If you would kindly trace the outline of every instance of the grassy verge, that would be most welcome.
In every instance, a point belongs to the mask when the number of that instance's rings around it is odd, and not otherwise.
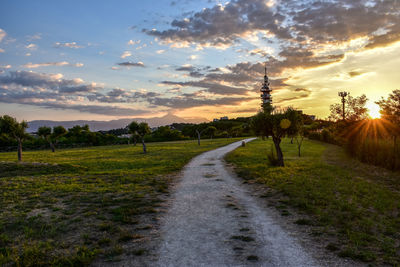
[[[281,200],[277,208],[284,208],[288,205],[296,208],[300,214],[304,214],[304,219],[299,219],[298,224],[302,225],[307,224],[313,227],[313,234],[325,236],[332,241],[326,244],[328,250],[335,251],[340,256],[381,264],[400,265],[400,173],[391,172],[375,167],[369,166],[348,158],[340,147],[306,140],[304,144],[302,157],[297,157],[297,148],[295,144],[290,144],[287,139],[282,142],[286,167],[281,168],[268,166],[267,155],[270,149],[271,141],[257,140],[234,151],[227,156],[227,161],[234,164],[239,175],[247,180],[259,183],[270,189],[270,196],[278,194]],[[288,215],[286,210],[282,215]]]
[[[141,146],[114,146],[60,150],[54,153],[50,151],[41,151],[23,152],[24,164],[15,163],[16,153],[0,153],[0,265],[34,266],[47,265],[87,265],[95,259],[103,261],[117,260],[126,255],[137,257],[146,253],[145,245],[149,233],[156,222],[157,208],[162,201],[160,197],[165,193],[174,173],[179,170],[194,156],[205,151],[225,145],[239,139],[219,139],[215,140],[204,140],[200,147],[193,141],[158,143],[148,144],[148,154],[143,155]]]

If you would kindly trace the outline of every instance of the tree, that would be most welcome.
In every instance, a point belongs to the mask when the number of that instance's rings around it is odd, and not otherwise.
[[[207,131],[207,134],[209,134],[211,139],[213,139],[213,135],[214,137],[216,132],[217,132],[217,128],[213,126],[209,126],[206,131]]]
[[[368,118],[368,110],[365,106],[368,100],[365,94],[354,98],[348,94],[346,99],[345,97],[345,109],[343,114],[343,103],[337,103],[330,106],[331,113],[329,118],[335,121],[340,120],[344,118],[348,121],[357,121]]]
[[[265,108],[264,111],[258,113],[252,120],[251,124],[254,131],[258,135],[264,136],[266,137],[271,136],[274,144],[277,158],[277,166],[284,166],[284,160],[282,151],[280,145],[282,138],[290,134],[296,133],[299,131],[301,124],[301,118],[300,113],[292,108],[289,108],[283,111],[279,112],[271,112],[272,110],[268,108]]]
[[[393,136],[393,155],[397,155],[397,139],[400,134],[400,90],[398,89],[392,92],[386,100],[382,98],[381,100],[376,102],[380,107],[380,111],[382,118],[386,124],[390,124],[391,131]],[[396,164],[396,157],[392,165],[395,166]]]
[[[209,126],[208,128],[206,123],[201,123],[203,124],[200,124],[198,128],[195,129],[195,132],[198,138],[198,145],[200,145],[200,143],[201,135],[209,129]]]
[[[143,148],[143,153],[147,154],[147,151],[144,139],[146,135],[151,133],[151,130],[147,123],[143,122],[138,124],[137,122],[133,121],[128,125],[129,131],[131,134],[136,135],[140,138],[141,138],[141,140]]]
[[[298,150],[298,156],[301,157],[301,148],[304,138],[304,126],[302,126],[301,128],[300,126],[298,133],[295,137]],[[292,139],[293,141],[293,138]]]
[[[381,118],[391,122],[392,122],[400,126],[400,90],[395,90],[389,95],[390,96],[386,99],[383,98],[375,103],[380,106],[381,110],[380,112],[383,117]]]
[[[53,132],[51,136],[51,139],[54,141],[53,146],[54,151],[53,152],[55,151],[55,147],[54,143],[57,144],[58,144],[59,138],[67,134],[67,131],[63,126],[59,125],[61,126],[57,126],[53,127]]]
[[[28,136],[26,132],[25,132],[28,125],[26,121],[19,122],[14,118],[7,115],[3,115],[5,116],[0,117],[0,133],[4,133],[13,138],[18,142],[18,161],[22,161],[22,144],[23,140],[27,138]]]
[[[137,133],[138,127],[139,129],[139,124],[136,122],[135,121],[131,122],[128,126],[127,125],[128,131],[131,135],[134,141],[134,145],[135,147],[137,142],[137,138],[139,138],[139,137]]]
[[[37,133],[38,135],[48,142],[51,148],[52,152],[55,152],[55,150],[51,137],[51,128],[46,126],[41,126],[43,127],[39,127]]]
[[[239,126],[235,126],[230,129],[231,136],[236,137],[241,136],[243,132],[243,128],[242,125],[237,125]]]

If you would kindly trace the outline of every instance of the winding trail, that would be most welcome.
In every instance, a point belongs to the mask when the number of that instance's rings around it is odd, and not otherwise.
[[[192,159],[190,163],[184,168],[182,179],[173,194],[173,202],[162,222],[161,235],[162,241],[159,251],[157,266],[294,266],[318,266],[317,262],[291,237],[274,220],[241,185],[238,179],[226,169],[223,157],[229,152],[241,145],[241,141],[204,153]],[[244,140],[248,142],[254,138]]]

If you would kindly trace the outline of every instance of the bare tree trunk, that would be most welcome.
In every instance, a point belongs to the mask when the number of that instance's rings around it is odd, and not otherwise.
[[[55,152],[55,147],[52,141],[49,142],[52,152]]]
[[[200,147],[200,141],[201,135],[199,131],[197,129],[196,132],[198,136],[198,144]]]
[[[289,143],[293,144],[293,138],[295,137],[291,137],[291,142]]]
[[[137,143],[137,139],[135,138],[134,138],[134,145],[135,147]]]
[[[146,146],[144,140],[144,138],[142,138],[142,139],[143,153],[146,154],[147,152]]]
[[[282,166],[284,166],[284,162],[283,155],[280,145],[281,141],[281,139],[276,137],[273,137],[273,140],[275,147],[277,155],[278,163],[278,164],[276,165],[284,167]]]
[[[18,140],[18,161],[22,161],[22,141],[19,137]]]
[[[302,143],[304,139],[304,136],[301,136],[300,139],[300,141],[298,137],[296,137],[296,141],[298,148],[298,156],[301,157],[301,149]]]

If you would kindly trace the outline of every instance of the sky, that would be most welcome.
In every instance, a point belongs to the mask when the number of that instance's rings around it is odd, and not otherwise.
[[[260,108],[260,90],[266,63],[272,90],[273,105],[283,108],[291,106],[322,119],[329,116],[329,106],[340,101],[338,91],[347,91],[354,97],[366,94],[372,115],[378,111],[374,102],[400,87],[400,1],[338,0],[317,1],[281,0],[160,0],[102,1],[98,0],[70,1],[42,0],[38,1],[4,0],[0,2],[0,115],[8,114],[20,120],[108,120],[126,118],[162,116],[169,113],[186,118],[202,118],[210,120],[224,116],[233,117],[253,116]]]

